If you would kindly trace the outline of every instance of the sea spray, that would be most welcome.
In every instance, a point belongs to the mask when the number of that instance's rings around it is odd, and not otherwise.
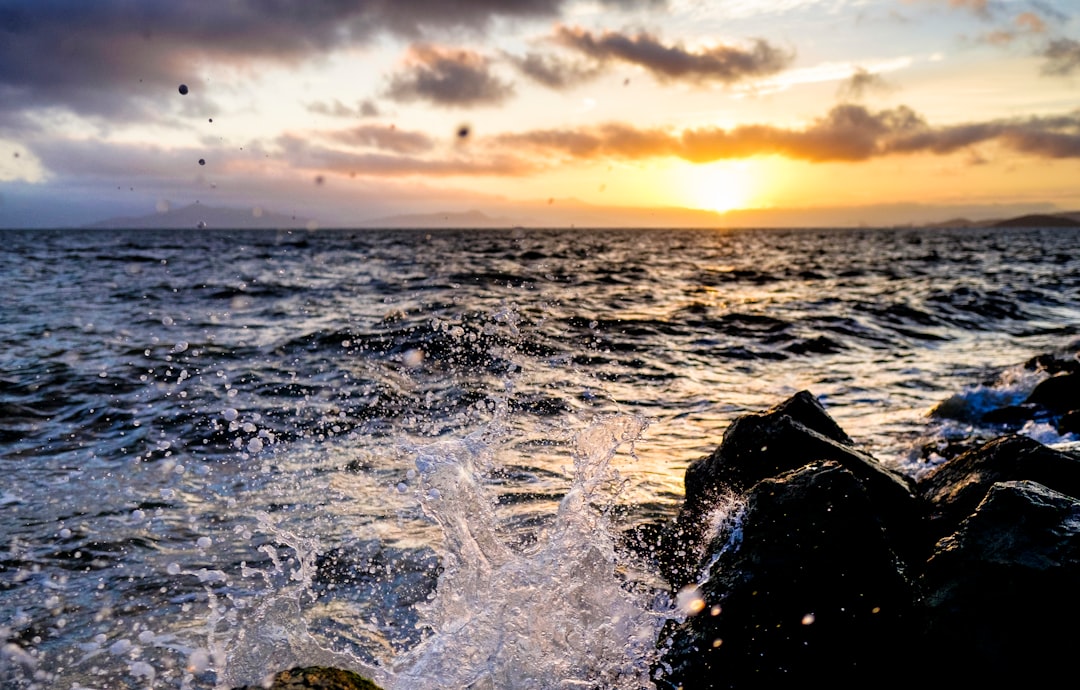
[[[443,573],[438,584],[438,597],[420,613],[433,634],[395,663],[392,676],[384,681],[392,688],[646,688],[656,638],[668,607],[665,597],[633,586],[623,572],[603,502],[612,500],[619,481],[609,465],[620,447],[637,439],[646,425],[642,417],[610,416],[598,419],[576,437],[573,484],[561,502],[553,523],[527,551],[515,550],[499,536],[492,499],[481,478],[492,462],[492,448],[478,435],[433,444],[418,451],[416,462],[423,509],[444,531]]]

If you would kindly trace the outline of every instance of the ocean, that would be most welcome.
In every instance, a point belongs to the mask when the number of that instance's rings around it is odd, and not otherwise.
[[[957,394],[974,406],[1021,400],[1041,376],[1018,366],[1030,357],[1074,346],[1080,333],[1080,232],[1062,229],[580,230],[2,231],[0,254],[0,683],[11,688],[230,688],[298,664],[327,663],[362,671],[388,688],[649,688],[657,630],[676,610],[650,563],[621,546],[620,533],[665,520],[679,508],[686,465],[715,448],[729,421],[807,388],[858,443],[892,467],[917,477],[940,458],[926,448],[979,430],[970,423],[927,418],[934,405]],[[1051,429],[1032,423],[1023,431],[1047,442],[1061,440]]]

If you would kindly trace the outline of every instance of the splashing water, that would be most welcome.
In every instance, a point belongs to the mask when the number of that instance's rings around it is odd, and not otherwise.
[[[561,503],[553,523],[533,548],[518,552],[498,537],[492,503],[479,479],[491,461],[491,448],[476,435],[457,441],[441,442],[420,450],[417,460],[424,511],[443,528],[445,537],[444,572],[440,578],[438,598],[421,613],[434,633],[395,663],[392,676],[383,681],[391,688],[637,688],[648,686],[655,641],[667,607],[663,598],[636,589],[623,577],[607,515],[598,505],[618,481],[609,464],[621,445],[635,441],[646,424],[640,417],[616,416],[599,419],[577,436],[573,484]]]

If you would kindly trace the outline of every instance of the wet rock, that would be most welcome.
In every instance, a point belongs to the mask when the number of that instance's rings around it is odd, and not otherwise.
[[[1071,411],[1080,409],[1080,373],[1067,373],[1053,376],[1039,383],[1027,399],[1027,403],[1040,406],[1056,414],[1061,414]]]
[[[1080,597],[1075,589],[1080,579],[1080,500],[1031,481],[994,483],[984,499],[954,534],[940,541],[928,563],[923,583],[930,614],[926,642],[922,647],[940,687],[1000,686],[1009,679],[1069,677],[1074,674],[1075,627],[1080,615]]]
[[[1080,435],[1080,410],[1073,410],[1062,416],[1058,423],[1057,428],[1058,433],[1063,435],[1068,434],[1073,434]]]
[[[890,546],[869,491],[853,471],[836,462],[819,462],[757,483],[747,495],[745,513],[711,546],[713,561],[700,591],[701,611],[680,624],[669,624],[661,644],[667,646],[659,688],[729,688],[774,687],[813,678],[833,686],[879,685],[882,674],[893,680],[920,621],[915,592]]]
[[[961,521],[973,512],[995,483],[1005,481],[1032,480],[1068,495],[1080,496],[1080,460],[1069,454],[1053,450],[1027,437],[1011,435],[1001,437],[956,457],[936,469],[919,482],[918,492],[929,508],[929,532],[935,540],[953,531]]]
[[[381,690],[381,688],[369,680],[352,671],[328,667],[315,666],[311,667],[299,667],[277,673],[269,685],[251,685],[240,687],[233,690]]]
[[[850,439],[809,392],[802,391],[764,413],[746,415],[735,420],[725,432],[720,446],[710,455],[692,463],[685,475],[685,502],[662,548],[661,568],[676,589],[693,580],[698,572],[699,557],[711,523],[709,516],[726,496],[742,495],[758,482],[818,461],[833,461],[848,469],[865,487],[881,510],[884,522],[908,520],[916,508],[909,479],[880,465],[870,456],[856,449]]]
[[[660,532],[667,573],[688,617],[669,620],[660,641],[662,657],[655,671],[661,690],[791,686],[815,679],[835,688],[998,686],[1007,679],[1069,675],[1075,636],[1066,631],[1080,616],[1080,454],[1051,449],[1025,436],[1003,436],[959,453],[915,484],[888,471],[857,449],[809,394],[802,393],[763,414],[748,415],[731,424],[716,452],[687,469],[687,501],[677,519],[678,531]]]

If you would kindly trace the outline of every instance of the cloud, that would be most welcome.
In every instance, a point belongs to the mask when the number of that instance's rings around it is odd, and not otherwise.
[[[1059,38],[1048,42],[1041,54],[1046,60],[1042,70],[1043,74],[1051,76],[1068,76],[1080,70],[1080,41],[1067,38]]]
[[[386,96],[394,100],[404,102],[423,100],[439,106],[464,107],[500,104],[515,94],[512,85],[502,81],[491,72],[491,61],[478,53],[467,50],[458,50],[422,44],[412,46],[407,57],[408,65],[404,70],[391,76]]]
[[[454,0],[298,0],[294,1],[234,0],[210,3],[199,0],[144,1],[112,0],[77,2],[58,0],[0,4],[0,125],[26,128],[32,119],[7,115],[35,109],[57,109],[114,122],[161,119],[164,99],[173,95],[180,82],[193,87],[183,106],[200,105],[205,113],[212,109],[194,71],[196,66],[245,67],[260,62],[293,65],[325,55],[340,48],[368,45],[377,36],[388,34],[413,38],[432,36],[447,31],[485,32],[495,19],[556,18],[569,0]],[[633,8],[662,4],[652,0],[605,0],[604,6]]]
[[[394,126],[365,125],[333,133],[330,138],[350,145],[368,147],[403,154],[417,154],[429,151],[434,147],[435,143],[431,137],[421,132],[400,130]]]
[[[459,155],[424,158],[406,155],[389,155],[378,153],[357,153],[313,145],[307,139],[291,135],[284,135],[277,142],[291,167],[361,176],[392,177],[420,175],[430,177],[465,176],[517,176],[536,171],[536,166],[511,155],[498,154],[485,158]]]
[[[958,8],[969,10],[981,18],[990,18],[991,14],[991,3],[987,0],[948,0],[949,7]]]
[[[744,80],[770,75],[780,71],[792,62],[793,55],[777,48],[762,39],[755,40],[746,48],[728,45],[721,45],[694,52],[680,45],[666,46],[650,33],[642,32],[632,35],[609,31],[595,34],[589,30],[560,25],[555,28],[554,40],[565,47],[575,50],[600,63],[616,60],[643,67],[661,81],[686,81],[699,84],[710,83],[732,84]]]
[[[381,113],[374,101],[367,99],[357,102],[356,108],[344,105],[340,100],[335,99],[332,103],[314,102],[307,105],[307,110],[313,113],[331,116],[352,118],[361,117],[379,117]]]
[[[599,76],[602,71],[601,65],[583,63],[564,60],[556,56],[530,52],[522,57],[504,53],[504,58],[516,67],[520,73],[537,83],[555,90],[567,89],[589,81]]]
[[[994,45],[1007,45],[1024,36],[1031,36],[1044,34],[1047,28],[1045,21],[1036,13],[1028,11],[1018,14],[1013,20],[1011,27],[999,29],[982,34],[978,40],[983,43]]]
[[[844,100],[860,100],[870,91],[889,91],[892,87],[880,74],[870,71],[863,67],[856,67],[851,76],[840,84],[838,91],[840,98]]]
[[[503,135],[495,139],[495,144],[516,151],[529,148],[534,154],[585,159],[611,158],[635,160],[654,157],[673,156],[696,163],[772,155],[813,162],[860,161],[901,154],[947,155],[981,143],[996,143],[1015,152],[1043,158],[1080,158],[1080,111],[1066,116],[1004,120],[935,127],[907,106],[873,112],[860,105],[841,104],[799,130],[768,125],[744,125],[728,129],[710,127],[685,130],[679,133],[658,129],[638,130],[627,124],[612,123],[584,130],[545,130]]]

